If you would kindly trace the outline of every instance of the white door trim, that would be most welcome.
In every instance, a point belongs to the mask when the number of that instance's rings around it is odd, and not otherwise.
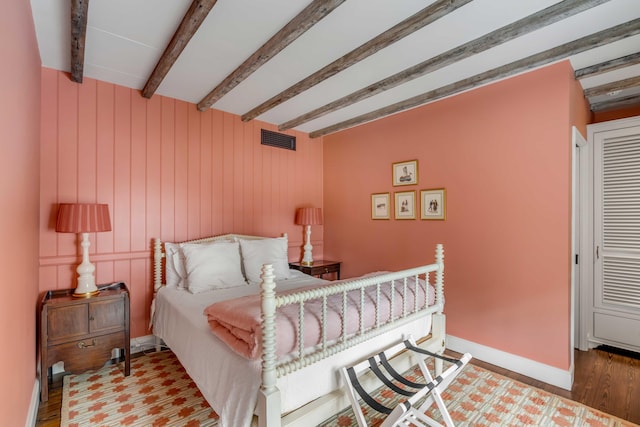
[[[594,326],[593,322],[594,304],[593,294],[594,290],[595,239],[594,230],[594,142],[598,133],[618,130],[633,127],[640,126],[640,116],[629,118],[587,125],[587,149],[581,151],[580,160],[580,179],[582,183],[580,196],[582,197],[580,241],[581,253],[580,257],[585,260],[580,262],[580,308],[580,317],[581,321],[578,348],[585,351],[600,344],[594,338]]]
[[[579,306],[578,310],[579,326],[577,330],[579,331],[576,347],[583,351],[589,350],[588,339],[592,334],[592,325],[590,321],[590,307],[592,306],[593,272],[593,168],[593,142],[590,127],[587,126],[588,137],[586,147],[580,151],[579,162],[579,180],[578,197],[580,205],[580,220],[578,233],[579,247],[579,276],[580,280],[578,294]]]
[[[582,174],[583,166],[581,160],[584,154],[587,141],[577,128],[573,125],[572,132],[572,211],[570,269],[571,275],[571,317],[570,360],[570,368],[571,376],[573,376],[574,358],[573,348],[577,347],[580,348],[583,334],[582,313],[584,310],[581,301],[582,294],[581,277],[580,267],[582,263],[581,230],[584,209],[582,205],[583,201],[582,191],[586,183],[583,179]],[[576,256],[578,259],[578,266],[576,267]]]

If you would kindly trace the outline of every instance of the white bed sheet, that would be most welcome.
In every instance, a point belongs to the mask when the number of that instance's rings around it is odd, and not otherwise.
[[[203,310],[215,302],[259,292],[259,287],[248,285],[238,287],[192,294],[185,290],[163,287],[157,292],[154,319],[154,334],[163,340],[176,355],[205,398],[220,417],[219,427],[238,427],[249,426],[255,409],[260,382],[260,360],[250,360],[238,355],[212,333]],[[339,368],[359,360],[365,356],[380,350],[401,339],[403,335],[412,334],[417,338],[429,333],[432,319],[428,316],[404,326],[401,331],[392,331],[279,379],[278,386],[281,393],[282,411],[286,413],[340,387]],[[276,291],[280,292],[327,281],[306,275],[296,270],[291,270],[291,279],[277,282]]]

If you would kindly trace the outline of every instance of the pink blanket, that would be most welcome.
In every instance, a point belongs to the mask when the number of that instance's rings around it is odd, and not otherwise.
[[[240,355],[250,359],[258,359],[261,354],[261,303],[259,294],[215,303],[205,309],[210,327],[214,334]],[[299,322],[299,304],[280,307],[276,312],[277,355],[281,356],[296,351],[299,346],[298,340]],[[322,342],[321,316],[322,312],[322,299],[317,299],[304,302],[304,348],[312,347]],[[342,336],[342,293],[327,298],[326,339],[328,343]],[[355,335],[360,329],[360,289],[347,293],[347,307],[346,322],[347,336]],[[366,330],[376,325],[375,309],[376,286],[369,286],[365,292],[365,298],[363,323]],[[381,285],[379,315],[380,325],[389,320],[391,309],[391,286],[388,282]],[[402,281],[395,281],[393,316],[394,320],[402,315],[403,308]],[[406,302],[407,314],[414,310],[415,298],[415,289],[414,280],[410,278],[407,288]],[[418,287],[418,305],[421,309],[425,303],[425,282],[420,279]],[[433,288],[429,286],[428,306],[433,304],[434,296]]]

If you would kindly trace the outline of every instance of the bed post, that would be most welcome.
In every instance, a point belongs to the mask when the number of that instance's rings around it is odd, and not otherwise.
[[[155,295],[158,291],[162,285],[162,243],[160,238],[153,239],[154,263],[153,273],[154,289],[154,298],[152,302],[151,311],[151,317],[149,327],[151,330],[153,322],[153,317],[155,310]],[[162,348],[161,341],[158,337],[154,335],[155,348],[158,353]]]
[[[442,244],[437,244],[436,247],[435,260],[438,268],[435,274],[435,289],[436,287],[435,301],[439,306],[438,311],[432,315],[432,335],[440,341],[438,345],[439,348],[438,353],[442,353],[445,348],[445,339],[446,335],[445,328],[445,316],[443,312],[444,304],[444,252]],[[443,363],[441,359],[435,358],[436,364],[435,363],[436,374],[441,375],[443,368]]]
[[[438,270],[436,272],[436,294],[435,296],[436,300],[436,304],[441,305],[438,311],[438,315],[443,313],[444,299],[444,252],[442,244],[437,244],[436,247],[435,259],[438,266]]]
[[[160,288],[162,284],[162,244],[160,238],[155,238],[153,246],[154,246],[154,292],[157,292]]]
[[[278,427],[281,423],[281,402],[280,393],[276,385],[277,380],[276,369],[276,342],[275,319],[276,308],[275,293],[275,286],[273,268],[271,264],[265,264],[262,268],[261,298],[262,316],[262,382],[258,396],[258,404],[259,427]]]

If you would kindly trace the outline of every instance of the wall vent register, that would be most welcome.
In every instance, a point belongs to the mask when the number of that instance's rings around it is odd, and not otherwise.
[[[266,130],[261,128],[261,144],[295,151],[296,149],[296,137],[294,136]]]

